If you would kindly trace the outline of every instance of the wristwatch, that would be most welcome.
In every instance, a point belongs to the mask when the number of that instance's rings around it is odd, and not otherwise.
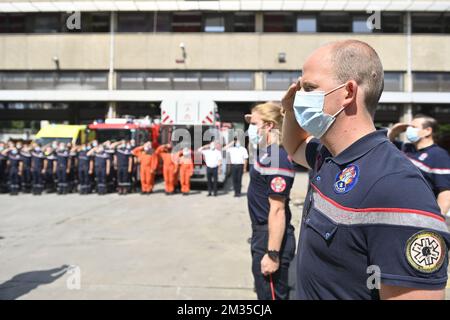
[[[279,258],[279,251],[273,250],[267,250],[267,253],[270,259],[276,262],[278,262]]]

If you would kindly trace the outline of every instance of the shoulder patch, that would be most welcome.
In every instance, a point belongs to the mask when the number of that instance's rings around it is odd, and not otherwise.
[[[359,177],[359,167],[353,164],[348,166],[339,173],[337,174],[334,186],[334,191],[339,194],[344,194],[348,192],[354,188],[358,181]]]
[[[423,230],[411,236],[407,241],[406,248],[406,258],[411,267],[420,272],[425,273],[432,273],[440,269],[445,259],[447,252],[446,244],[442,236],[435,232]]]
[[[284,178],[282,177],[276,177],[271,180],[271,189],[275,192],[279,193],[284,191],[286,188],[286,182]]]

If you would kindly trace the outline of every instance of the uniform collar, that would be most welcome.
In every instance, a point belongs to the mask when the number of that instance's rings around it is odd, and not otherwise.
[[[375,147],[381,143],[387,141],[387,130],[378,130],[373,132],[366,135],[355,142],[350,146],[332,159],[335,163],[339,165],[343,165],[351,162],[361,157],[367,153]]]

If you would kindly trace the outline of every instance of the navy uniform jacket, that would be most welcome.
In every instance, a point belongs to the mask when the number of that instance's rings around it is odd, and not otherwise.
[[[111,158],[109,156],[106,152],[98,153],[96,151],[95,156],[94,163],[95,169],[99,169],[104,170],[106,171],[107,165],[107,160]]]
[[[45,157],[44,153],[42,151],[36,152],[37,151],[32,151],[31,156],[32,154],[32,167],[33,171],[36,171],[41,172],[43,168]]]
[[[91,157],[87,155],[87,151],[81,151],[79,152],[78,153],[78,170],[89,170],[89,166],[91,159]]]
[[[9,152],[8,155],[8,159],[10,163],[9,168],[11,170],[15,171],[19,169],[19,165],[22,160],[20,153],[15,154],[15,155],[11,152]]]
[[[247,194],[249,211],[252,225],[264,225],[268,223],[268,217],[270,209],[269,196],[274,195],[285,197],[285,205],[286,225],[290,225],[291,215],[289,204],[290,199],[289,196],[294,179],[295,174],[292,162],[289,160],[287,152],[281,147],[275,144],[271,144],[264,152],[260,152],[259,157],[255,157],[253,166],[250,172],[250,182]]]
[[[53,169],[54,161],[58,160],[57,159],[54,152],[50,153],[51,154],[46,155],[47,164],[47,168],[46,172],[50,174],[51,173],[53,173]]]
[[[70,156],[70,155],[69,151],[65,150],[61,152],[61,151],[56,152],[57,164],[58,168],[67,168]]]
[[[31,166],[32,156],[30,152],[21,151],[20,154],[24,169],[25,170],[30,170]]]
[[[435,144],[417,151],[413,144],[407,143],[395,142],[395,143],[408,157],[416,167],[418,167],[426,179],[436,196],[443,191],[450,190],[450,154],[444,149]]]
[[[129,160],[132,155],[131,151],[129,149],[123,148],[125,149],[118,148],[116,152],[117,162],[117,167],[123,167],[128,168],[129,164]]]
[[[313,170],[310,190],[305,201],[297,260],[297,294],[300,299],[379,299],[378,286],[380,282],[387,285],[423,289],[444,289],[447,281],[448,247],[450,238],[445,221],[436,202],[433,192],[420,172],[387,138],[385,131],[376,131],[362,138],[335,157],[315,139],[308,143],[306,153],[308,163]]]

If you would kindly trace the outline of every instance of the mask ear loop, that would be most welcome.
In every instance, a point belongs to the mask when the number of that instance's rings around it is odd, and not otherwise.
[[[325,94],[325,96],[336,91],[337,90],[347,85],[345,84],[347,83],[345,83],[329,91]],[[342,108],[332,116],[335,118],[347,107],[342,106]]]

